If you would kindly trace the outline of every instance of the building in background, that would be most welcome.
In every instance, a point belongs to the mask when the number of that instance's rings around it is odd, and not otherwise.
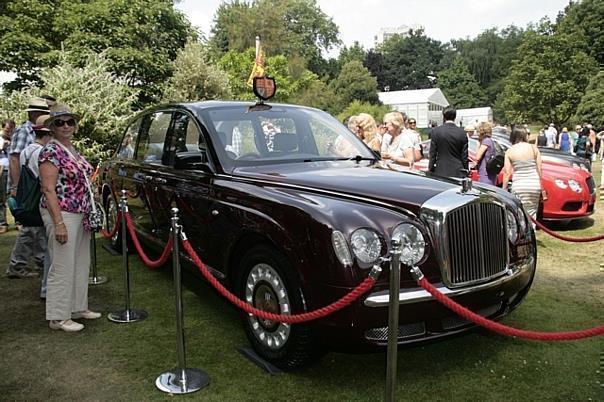
[[[393,109],[404,113],[409,117],[413,117],[416,119],[418,128],[427,128],[433,122],[439,125],[443,123],[442,111],[449,103],[443,93],[439,88],[429,88],[431,89],[408,90],[381,92],[378,93],[379,99],[385,105],[391,106]]]
[[[481,107],[479,108],[458,109],[455,122],[459,125],[464,126],[471,124],[474,125],[481,122],[493,122],[493,111],[491,107]]]
[[[378,34],[374,36],[374,42],[376,46],[388,39],[397,34],[403,37],[409,36],[411,31],[423,30],[424,28],[423,26],[416,24],[410,25],[402,25],[396,28],[381,28]]]

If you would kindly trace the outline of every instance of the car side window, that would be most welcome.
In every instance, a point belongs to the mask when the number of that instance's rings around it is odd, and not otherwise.
[[[155,112],[150,117],[150,121],[148,124],[148,130],[143,130],[142,137],[139,142],[137,154],[137,160],[152,163],[162,163],[162,159],[164,151],[164,145],[170,126],[172,116],[172,112]]]
[[[122,142],[117,153],[117,158],[122,159],[134,159],[134,148],[136,144],[140,129],[141,125],[142,118],[138,118],[138,119],[130,124],[127,129]]]
[[[169,138],[167,153],[164,158],[166,164],[173,164],[174,160],[175,154],[179,152],[196,151],[205,147],[205,142],[203,138],[200,134],[200,131],[190,115],[182,112],[176,112],[174,119],[172,134]]]

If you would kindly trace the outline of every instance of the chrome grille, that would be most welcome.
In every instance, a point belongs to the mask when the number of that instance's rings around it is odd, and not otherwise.
[[[418,323],[413,323],[399,326],[398,331],[398,340],[400,340],[412,337],[423,335],[426,333],[426,328],[424,322],[416,322]],[[388,339],[388,327],[381,327],[377,328],[373,328],[365,331],[365,338],[371,341],[386,342]]]
[[[450,285],[459,286],[484,281],[497,276],[507,269],[507,245],[505,209],[500,205],[490,202],[477,202],[464,205],[449,212],[445,217],[446,247],[444,260],[449,262],[443,269],[446,282]]]

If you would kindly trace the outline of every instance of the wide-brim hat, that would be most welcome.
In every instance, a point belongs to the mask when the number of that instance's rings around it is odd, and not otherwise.
[[[50,119],[50,115],[42,115],[36,119],[35,125],[32,127],[34,131],[41,131],[50,133],[49,129],[45,124],[48,119]]]
[[[25,111],[28,112],[42,112],[49,113],[49,108],[46,101],[44,99],[37,97],[30,99],[28,106]]]
[[[55,119],[59,117],[63,117],[67,116],[72,118],[77,121],[81,119],[80,114],[72,113],[67,105],[61,104],[54,104],[50,109],[50,114],[49,118],[44,122],[45,126],[49,127],[53,123]]]

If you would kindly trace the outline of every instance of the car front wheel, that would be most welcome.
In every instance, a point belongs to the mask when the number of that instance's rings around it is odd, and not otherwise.
[[[240,295],[245,301],[259,309],[278,314],[293,314],[304,311],[302,291],[297,277],[284,256],[268,246],[257,246],[248,251],[242,260],[238,286]],[[244,313],[243,318],[246,334],[253,347],[260,356],[276,366],[284,370],[291,370],[301,367],[319,359],[323,355],[310,328],[303,324],[287,324],[264,319]]]

